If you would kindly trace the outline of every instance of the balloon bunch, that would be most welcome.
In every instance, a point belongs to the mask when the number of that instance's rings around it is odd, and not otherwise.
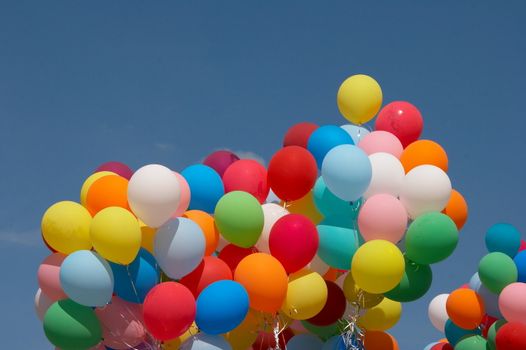
[[[282,148],[273,155],[267,167],[252,159],[241,159],[229,150],[213,152],[200,164],[192,165],[177,173],[162,165],[149,164],[134,172],[118,161],[104,164],[85,180],[80,193],[80,203],[65,201],[54,204],[44,214],[41,225],[43,240],[53,252],[38,269],[39,290],[34,301],[48,340],[59,349],[250,349],[398,349],[395,338],[384,332],[399,321],[402,303],[418,299],[427,292],[433,279],[430,265],[446,259],[457,246],[458,232],[467,218],[467,203],[452,187],[447,172],[448,158],[441,146],[431,140],[419,140],[424,123],[418,109],[407,102],[392,102],[381,109],[382,91],[375,80],[363,74],[349,77],[338,90],[337,100],[340,111],[352,124],[341,126],[300,123],[287,130]],[[378,113],[374,132],[362,127]]]
[[[520,232],[513,225],[502,223],[492,225],[485,235],[486,246],[489,253],[480,260],[477,273],[472,276],[469,282],[449,294],[442,294],[435,297],[429,305],[429,317],[433,325],[440,331],[445,333],[446,339],[427,345],[426,350],[443,350],[447,349],[464,350],[513,350],[526,349],[526,242],[522,240]]]

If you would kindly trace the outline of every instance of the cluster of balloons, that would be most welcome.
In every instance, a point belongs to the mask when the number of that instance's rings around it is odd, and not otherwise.
[[[446,338],[439,342],[427,345],[426,350],[454,349],[459,350],[515,350],[526,349],[526,241],[521,240],[521,234],[512,224],[500,223],[490,227],[486,234],[485,239],[486,246],[489,253],[480,260],[477,273],[472,276],[469,282],[449,294],[442,294],[437,296],[431,301],[428,311],[431,322],[438,330],[445,333]]]
[[[63,201],[52,205],[42,217],[42,238],[52,252],[38,269],[39,289],[34,299],[47,339],[59,349],[186,349],[201,350],[224,349],[364,349],[399,349],[395,339],[385,331],[397,323],[402,313],[401,303],[415,300],[427,293],[432,281],[431,265],[446,259],[457,246],[458,231],[467,219],[467,203],[450,185],[447,154],[438,143],[419,139],[424,125],[419,110],[407,102],[391,102],[381,109],[382,93],[376,80],[361,74],[345,79],[338,92],[336,100],[343,116],[354,124],[321,126],[303,122],[288,129],[281,148],[273,155],[267,167],[254,160],[244,159],[227,150],[213,152],[200,164],[191,165],[179,173],[156,163],[133,170],[118,161],[103,164],[83,182],[79,202]],[[378,114],[373,132],[360,126]]]

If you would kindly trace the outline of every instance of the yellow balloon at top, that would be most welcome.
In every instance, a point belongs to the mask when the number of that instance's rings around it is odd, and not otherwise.
[[[370,76],[360,74],[351,76],[344,81],[340,87],[337,94],[337,102],[340,113],[348,120],[353,123],[359,125],[369,121],[379,112],[382,102],[382,91],[380,85]]]
[[[94,182],[99,179],[105,176],[110,175],[118,175],[114,173],[109,171],[101,171],[92,174],[85,180],[82,186],[80,194],[80,203],[85,207],[87,206],[86,201],[87,203],[87,196],[89,189]]]

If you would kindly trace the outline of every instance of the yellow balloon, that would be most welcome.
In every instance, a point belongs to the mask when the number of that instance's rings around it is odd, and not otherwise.
[[[374,294],[379,294],[384,293],[394,288],[401,280],[403,276],[405,268],[405,262],[402,254],[398,247],[389,241],[381,240],[373,240],[367,242],[358,248],[353,257],[351,265],[351,269],[352,277],[357,285],[367,292]]]
[[[385,298],[384,298],[380,304],[366,311],[366,313],[358,320],[358,324],[367,330],[384,331],[393,327],[400,319],[402,311],[401,303]]]
[[[90,238],[90,224],[92,220],[91,216],[85,207],[75,202],[69,201],[62,201],[55,204],[48,208],[44,214],[41,223],[41,228],[44,239],[52,248],[64,254],[69,254],[78,250],[90,250],[92,246]]]
[[[89,189],[94,182],[102,177],[109,175],[118,175],[114,173],[109,171],[101,171],[93,174],[88,177],[84,182],[81,189],[80,196],[80,202],[85,208],[86,206],[86,200]]]
[[[379,294],[372,294],[367,292],[362,289],[355,283],[351,273],[348,273],[345,278],[343,284],[343,291],[346,298],[350,303],[355,303],[359,305],[363,309],[368,309],[379,304],[383,300],[384,296]]]
[[[323,215],[319,212],[315,206],[313,199],[312,192],[309,192],[308,194],[298,200],[287,203],[286,209],[291,213],[296,214],[301,214],[309,218],[313,223],[317,224],[323,220]]]
[[[340,112],[345,118],[351,122],[359,125],[370,121],[378,112],[382,103],[382,91],[380,85],[370,76],[360,74],[351,76],[344,81],[340,87],[337,94],[337,102]]]
[[[262,317],[258,317],[257,312],[251,309],[247,314],[243,322],[237,327],[235,329],[224,335],[225,337],[232,347],[233,350],[244,350],[251,347],[251,345],[257,340],[258,333],[259,319]]]
[[[120,264],[126,265],[132,262],[135,258],[141,246],[141,230],[138,222],[135,216],[125,209],[120,207],[109,207],[98,212],[93,219],[90,228],[90,234],[93,245],[96,250],[101,256],[110,261]]]
[[[155,236],[157,229],[149,227],[140,220],[139,221],[140,228],[142,234],[141,247],[146,249],[147,250],[152,254],[154,254],[154,246]]]
[[[303,269],[290,275],[289,280],[286,298],[282,306],[283,313],[293,319],[299,320],[303,320],[311,318],[318,314],[323,308],[327,300],[328,293],[327,286],[323,278],[317,273],[307,269]]]
[[[175,350],[180,349],[181,344],[183,343],[192,336],[198,334],[199,330],[194,322],[187,331],[183,334],[177,338],[167,341],[163,342],[162,347],[165,350]]]

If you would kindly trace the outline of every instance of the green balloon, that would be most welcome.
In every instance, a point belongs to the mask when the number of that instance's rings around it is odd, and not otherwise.
[[[400,302],[408,302],[416,300],[423,296],[428,291],[431,286],[432,280],[432,271],[429,265],[422,265],[414,262],[405,257],[405,271],[401,281],[393,290],[383,294],[389,299]]]
[[[353,219],[335,216],[324,219],[317,227],[319,239],[319,244],[317,253],[321,260],[331,267],[343,270],[349,270],[351,266],[351,262],[354,255],[359,246],[364,242],[357,230],[353,229],[350,223]]]
[[[506,324],[506,320],[498,320],[491,325],[488,331],[487,338],[487,346],[488,350],[496,350],[496,336],[498,331],[502,326]]]
[[[482,283],[487,289],[496,294],[498,294],[508,285],[517,281],[518,275],[518,271],[513,259],[501,252],[492,252],[482,258],[479,263],[478,271],[479,277]]]
[[[218,229],[224,238],[233,244],[244,248],[248,248],[256,244],[261,234],[264,224],[264,216],[262,208],[258,200],[249,193],[240,191],[234,191],[226,194],[220,199],[215,208],[215,222]]]
[[[478,335],[469,335],[464,337],[455,345],[454,349],[457,350],[486,350],[487,348],[487,341],[482,336]]]
[[[442,261],[452,254],[456,247],[458,242],[458,230],[455,224],[451,218],[444,214],[436,212],[431,212],[417,217],[410,225],[406,234],[405,242],[406,250],[406,256],[411,260],[419,264],[428,265]]]
[[[80,305],[69,299],[65,299],[54,303],[47,311],[43,321],[44,329],[46,336],[51,343],[57,347],[63,349],[75,349],[79,350],[88,349],[98,344],[102,338],[102,332],[100,323],[92,308]]]
[[[310,332],[316,335],[325,341],[334,336],[341,334],[341,330],[340,323],[336,322],[330,325],[326,326],[317,326],[312,324],[307,321],[301,321],[302,325]]]

